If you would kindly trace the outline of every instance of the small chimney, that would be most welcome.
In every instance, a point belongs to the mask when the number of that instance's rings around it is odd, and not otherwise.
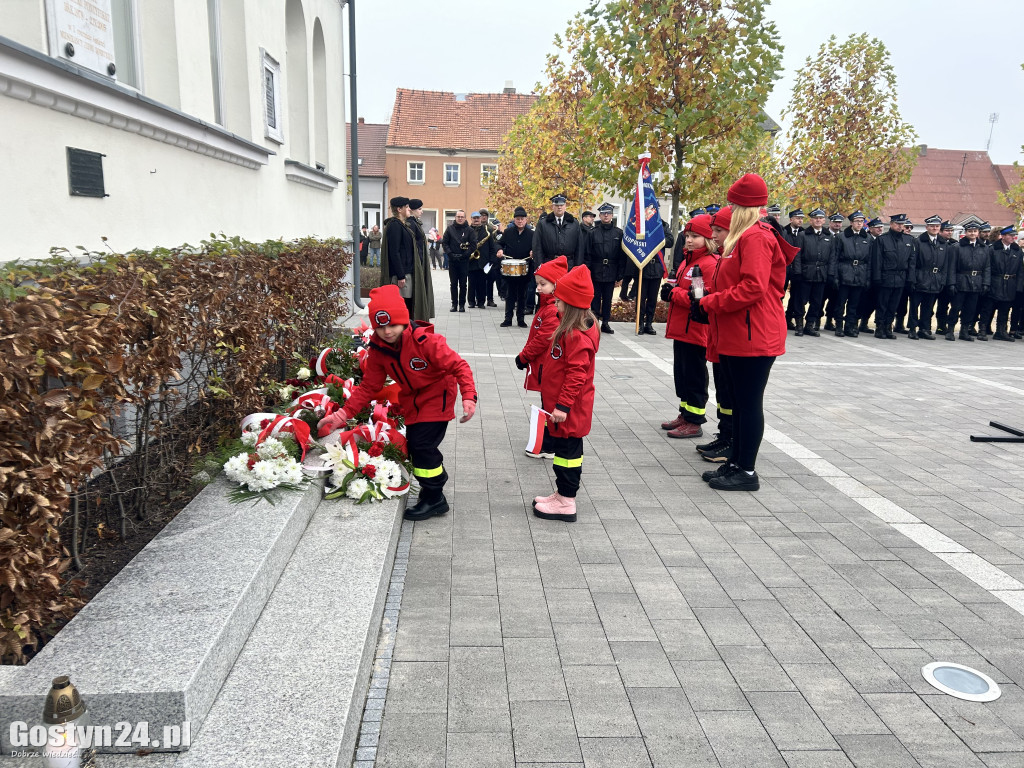
[[[919,152],[919,156],[927,156],[928,148],[927,144],[921,144],[918,148]]]
[[[365,118],[361,117],[359,117],[358,120],[358,124],[365,124]]]
[[[516,90],[512,80],[506,80],[505,85],[503,91],[504,94],[515,94]]]

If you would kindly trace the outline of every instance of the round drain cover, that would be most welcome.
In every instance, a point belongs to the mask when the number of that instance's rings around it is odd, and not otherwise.
[[[934,662],[923,667],[922,674],[926,681],[934,687],[947,694],[964,700],[978,702],[988,702],[997,699],[1001,694],[998,684],[984,673],[966,666],[950,662]]]

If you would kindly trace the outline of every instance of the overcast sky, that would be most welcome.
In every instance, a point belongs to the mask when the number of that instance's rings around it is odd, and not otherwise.
[[[777,120],[789,99],[796,71],[832,33],[841,38],[866,31],[886,43],[897,78],[902,116],[915,126],[920,142],[941,149],[983,150],[989,137],[989,114],[999,113],[989,153],[997,164],[1023,160],[1020,150],[1024,140],[1024,32],[1020,31],[1022,0],[832,0],[773,0],[768,10],[784,46],[784,70],[767,105],[767,112]],[[369,123],[389,120],[396,87],[462,92],[499,92],[509,79],[520,92],[532,91],[542,75],[546,55],[553,50],[553,37],[564,30],[569,19],[589,4],[584,0],[479,0],[473,4],[458,0],[400,1],[391,5],[357,1],[359,112]],[[472,21],[465,16],[465,8],[474,8]]]

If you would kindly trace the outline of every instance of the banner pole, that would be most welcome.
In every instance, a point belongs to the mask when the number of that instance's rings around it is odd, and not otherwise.
[[[636,314],[635,319],[635,335],[640,335],[640,311],[642,296],[642,270],[638,269],[637,286]]]

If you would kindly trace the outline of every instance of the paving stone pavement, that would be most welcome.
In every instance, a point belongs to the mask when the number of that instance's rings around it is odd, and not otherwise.
[[[978,768],[1024,765],[1024,445],[971,443],[968,434],[993,433],[989,419],[1024,427],[1024,344],[858,339],[792,337],[773,371],[766,396],[767,433],[758,462],[761,490],[754,494],[711,491],[698,475],[707,468],[688,440],[669,440],[657,425],[675,413],[669,340],[635,336],[625,323],[600,341],[593,430],[586,442],[577,524],[542,521],[529,514],[529,500],[554,488],[551,465],[523,456],[531,402],[513,362],[527,330],[499,328],[501,308],[447,313],[447,274],[434,272],[438,330],[472,365],[481,397],[476,419],[450,427],[444,445],[451,513],[413,526],[379,738],[375,765],[494,768],[743,766],[805,768],[904,766]],[[959,662],[981,669],[1001,684],[1002,698],[986,705],[939,694],[921,678],[920,667],[935,659]]]

